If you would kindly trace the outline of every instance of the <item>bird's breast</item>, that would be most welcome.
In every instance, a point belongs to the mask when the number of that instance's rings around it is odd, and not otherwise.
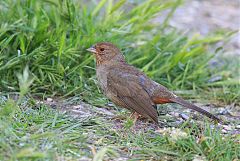
[[[96,74],[98,81],[99,84],[103,91],[106,92],[107,90],[107,78],[108,70],[106,70],[106,67],[102,66],[104,67],[101,66],[99,67],[97,67]]]

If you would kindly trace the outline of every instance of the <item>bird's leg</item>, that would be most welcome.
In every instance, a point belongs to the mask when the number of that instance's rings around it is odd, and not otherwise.
[[[132,112],[130,116],[130,118],[133,118],[133,115],[137,112]]]
[[[131,119],[133,119],[133,124],[135,125],[137,121],[137,120],[140,116],[137,112],[133,112],[130,116]]]

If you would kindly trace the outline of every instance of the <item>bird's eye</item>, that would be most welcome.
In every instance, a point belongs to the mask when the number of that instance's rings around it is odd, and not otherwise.
[[[104,51],[104,48],[100,48],[100,51]]]

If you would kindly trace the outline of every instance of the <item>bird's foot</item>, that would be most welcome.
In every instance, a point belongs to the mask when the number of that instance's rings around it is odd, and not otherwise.
[[[130,116],[131,119],[133,119],[133,123],[134,127],[137,121],[139,117],[140,119],[141,114],[140,116],[137,112],[133,112]]]

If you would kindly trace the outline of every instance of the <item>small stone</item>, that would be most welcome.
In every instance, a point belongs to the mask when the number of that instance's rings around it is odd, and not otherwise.
[[[179,115],[182,119],[187,120],[189,119],[189,116],[183,113],[179,114]]]
[[[180,114],[176,112],[170,112],[169,114],[175,117],[179,117]]]
[[[219,114],[224,115],[228,114],[228,110],[224,108],[219,108]]]
[[[47,101],[48,102],[52,102],[54,100],[51,98],[47,98],[46,102]]]
[[[222,130],[221,129],[222,133],[227,133],[227,130],[223,129]]]
[[[223,128],[228,131],[231,131],[232,129],[232,127],[227,125],[223,125]]]
[[[76,105],[71,108],[75,109],[80,109],[81,107],[81,105]]]
[[[52,107],[50,108],[56,109],[58,107],[56,106],[58,105],[54,104],[49,105]]]
[[[236,129],[240,129],[240,125],[236,125],[235,129],[236,127]]]
[[[193,160],[194,161],[206,161],[206,157],[202,156],[196,155]]]

